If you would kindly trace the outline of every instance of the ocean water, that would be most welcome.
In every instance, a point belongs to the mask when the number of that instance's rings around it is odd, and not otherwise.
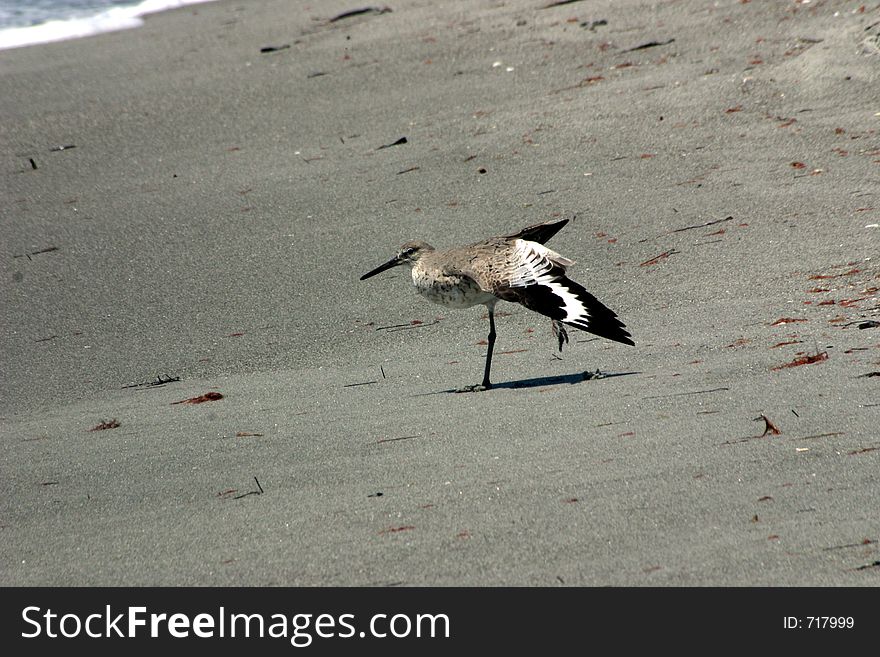
[[[88,36],[104,32],[139,27],[143,22],[141,16],[177,7],[211,1],[207,0],[0,0],[0,50]]]

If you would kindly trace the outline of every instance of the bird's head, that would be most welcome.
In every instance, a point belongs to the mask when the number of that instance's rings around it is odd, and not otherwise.
[[[411,267],[426,253],[434,250],[431,245],[423,241],[416,240],[408,242],[402,245],[397,255],[384,264],[361,276],[360,280],[364,280],[393,267],[400,265],[407,265]]]

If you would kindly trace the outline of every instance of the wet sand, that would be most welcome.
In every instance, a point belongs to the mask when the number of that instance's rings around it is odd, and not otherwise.
[[[0,52],[0,268],[0,464],[0,582],[4,585],[769,585],[876,586],[880,437],[880,237],[877,9],[854,13],[852,3],[602,2],[409,3],[333,21],[351,3],[221,2],[155,15],[141,29]],[[517,305],[499,304],[493,391],[460,395],[448,391],[481,379],[487,327],[483,309],[449,310],[416,296],[401,268],[361,283],[357,277],[388,259],[405,240],[424,239],[439,247],[464,244],[550,219],[577,216],[548,246],[577,262],[570,274],[622,317],[637,344],[630,348],[575,331],[560,358],[547,320]],[[209,393],[223,396],[200,404],[175,403]]]

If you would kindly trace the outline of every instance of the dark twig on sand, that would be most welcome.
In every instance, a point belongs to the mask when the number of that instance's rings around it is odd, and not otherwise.
[[[730,389],[727,387],[720,387],[718,388],[686,392],[678,393],[674,393],[661,395],[657,395],[645,397],[642,399],[653,399],[669,397],[693,395],[702,394],[707,394],[722,391],[727,391]]]
[[[392,332],[403,330],[408,330],[417,328],[431,326],[440,322],[437,320],[428,323],[424,323],[420,321],[414,320],[411,323],[385,326],[375,328],[376,331],[386,330]]]
[[[637,51],[649,48],[667,45],[675,41],[674,37],[664,41],[652,41],[621,51],[625,53]]]
[[[408,139],[406,137],[402,137],[397,140],[391,143],[382,145],[376,148],[376,150],[380,150],[394,146],[408,143]]]
[[[667,258],[671,255],[681,253],[674,248],[669,250],[662,253],[655,257],[640,263],[640,266],[650,266],[658,263],[663,260]]]
[[[801,437],[797,440],[810,440],[814,439],[832,437],[846,434],[843,432],[837,431],[835,432],[829,432],[821,434],[811,435]]]
[[[50,246],[45,248],[34,251],[21,254],[14,254],[13,258],[27,257],[30,261],[31,256],[41,254],[52,252],[59,250],[59,247],[54,246]]]
[[[419,437],[421,436],[417,435],[408,435],[410,436],[405,436],[394,438],[390,438],[380,439],[376,441],[377,444],[400,441]]]
[[[122,386],[123,389],[129,388],[148,387],[158,387],[169,383],[181,381],[179,376],[174,377],[158,375],[155,381],[144,382]]]
[[[823,551],[827,551],[841,549],[861,547],[868,545],[874,544],[878,541],[867,538],[864,538],[861,542],[847,544],[837,545],[823,548],[822,547]]]
[[[851,451],[846,454],[850,455],[858,455],[875,451],[880,450],[880,447],[873,446],[871,447],[867,447],[852,451]]]
[[[548,9],[560,6],[571,4],[582,1],[583,0],[557,0],[539,8],[541,9]]]
[[[391,8],[385,6],[383,7],[366,7],[343,12],[329,19],[327,23],[333,23],[342,20],[370,13],[383,14],[392,12]]]
[[[120,424],[117,419],[113,419],[108,421],[104,421],[92,428],[88,430],[92,432],[103,430],[118,428]]]
[[[671,233],[680,232],[693,229],[701,228],[732,220],[734,216],[727,216],[726,218],[707,222],[702,224],[690,226],[685,227],[676,229],[669,231]]]
[[[231,499],[240,499],[247,496],[252,495],[262,495],[264,492],[256,476],[253,477],[257,485],[258,489],[257,491],[251,491],[234,497]]]
[[[597,19],[599,20],[585,21],[580,23],[580,27],[587,29],[590,31],[595,31],[595,27],[608,26],[608,21],[604,19]]]

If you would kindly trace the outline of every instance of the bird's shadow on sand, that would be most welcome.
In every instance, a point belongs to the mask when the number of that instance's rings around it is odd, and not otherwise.
[[[501,389],[519,389],[552,386],[557,385],[572,385],[588,381],[630,375],[641,374],[641,372],[602,372],[598,370],[594,372],[579,372],[571,374],[530,378],[498,383],[494,383],[490,389],[483,392]],[[470,390],[452,388],[423,394],[438,394],[471,392]]]

